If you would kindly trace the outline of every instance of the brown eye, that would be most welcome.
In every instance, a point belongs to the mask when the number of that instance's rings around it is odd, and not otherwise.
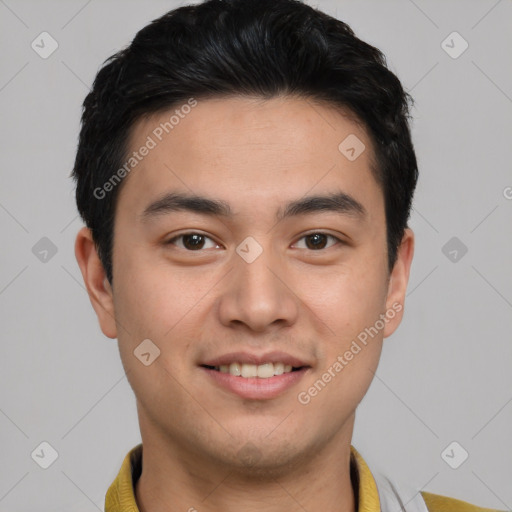
[[[311,250],[320,250],[328,248],[337,243],[341,243],[341,240],[334,236],[329,234],[323,233],[317,232],[319,233],[313,233],[303,236],[295,245],[295,247],[308,249]]]
[[[202,249],[209,248],[214,248],[219,247],[211,238],[205,235],[198,233],[187,233],[178,236],[166,242],[171,245],[176,245],[177,247],[191,251],[198,251]]]
[[[326,246],[327,240],[327,236],[323,234],[319,233],[313,233],[315,234],[308,235],[304,238],[306,238],[306,246],[310,249],[322,249]]]
[[[183,244],[187,249],[191,250],[195,250],[203,248],[205,242],[204,239],[205,237],[201,235],[197,234],[191,234],[189,235],[184,235],[183,238]]]

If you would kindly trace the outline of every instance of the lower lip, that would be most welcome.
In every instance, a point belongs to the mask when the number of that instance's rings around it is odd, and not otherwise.
[[[247,378],[236,376],[207,368],[201,367],[215,382],[223,388],[238,395],[242,398],[256,400],[266,400],[275,398],[292,387],[300,381],[309,368],[304,368],[268,378]]]

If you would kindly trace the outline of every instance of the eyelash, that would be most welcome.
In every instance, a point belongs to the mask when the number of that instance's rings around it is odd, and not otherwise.
[[[294,245],[299,241],[313,235],[321,235],[325,236],[329,239],[337,242],[329,246],[319,249],[310,249],[311,252],[318,252],[323,251],[337,244],[344,244],[344,242],[339,238],[333,235],[320,231],[316,231],[305,234],[301,237]],[[218,246],[218,244],[210,237],[201,233],[197,232],[187,232],[176,236],[169,240],[164,244],[169,245],[175,245],[176,240],[183,239],[183,237],[193,235],[198,235],[206,239],[210,240]],[[200,252],[204,250],[202,248],[196,251],[188,249],[184,247],[178,247],[189,252]]]

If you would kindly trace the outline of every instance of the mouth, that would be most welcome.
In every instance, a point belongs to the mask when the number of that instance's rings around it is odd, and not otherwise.
[[[312,367],[305,362],[282,352],[259,356],[244,353],[228,354],[216,359],[207,361],[199,365],[200,369],[208,376],[210,381],[217,387],[246,399],[255,400],[266,400],[278,397],[286,391],[297,385],[298,383]]]
[[[231,362],[233,363],[215,366],[207,365],[200,365],[204,368],[233,376],[245,378],[252,378],[267,379],[289,373],[299,371],[307,367],[305,366],[294,366],[280,362],[274,363],[270,362],[258,365],[247,363]]]

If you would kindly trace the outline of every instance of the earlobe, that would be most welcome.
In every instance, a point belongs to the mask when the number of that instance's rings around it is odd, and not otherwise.
[[[117,333],[112,288],[106,276],[105,271],[97,252],[96,246],[92,237],[91,230],[85,227],[78,232],[75,243],[75,255],[82,274],[85,285],[92,305],[97,315],[101,330],[108,338],[117,338]]]
[[[407,286],[414,252],[414,233],[410,228],[406,228],[400,245],[397,252],[397,258],[389,279],[388,290],[386,302],[386,316],[388,319],[384,331],[384,337],[390,336],[398,327],[401,322],[403,315]]]

